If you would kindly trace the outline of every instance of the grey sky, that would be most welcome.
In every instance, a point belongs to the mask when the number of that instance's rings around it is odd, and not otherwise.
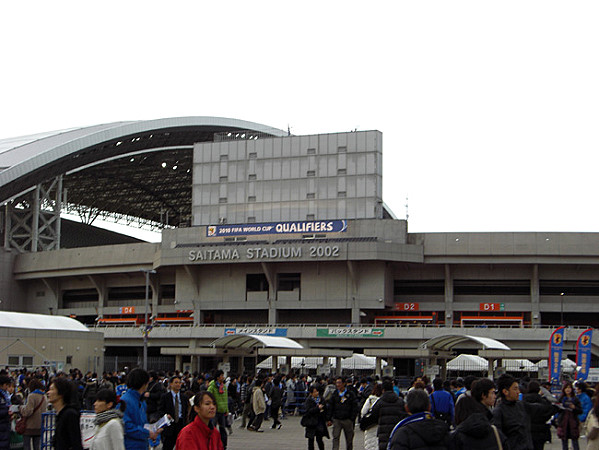
[[[355,2],[184,2],[6,2],[0,6],[3,69],[0,73],[0,138],[113,121],[196,115],[232,117],[267,124],[299,134],[374,129],[384,132],[384,199],[399,218],[405,217],[405,196],[409,195],[410,231],[599,231],[599,216],[595,207],[599,112],[598,2],[514,1],[473,1]]]

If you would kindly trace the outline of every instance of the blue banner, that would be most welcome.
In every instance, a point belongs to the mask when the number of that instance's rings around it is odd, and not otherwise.
[[[590,367],[591,357],[592,335],[593,328],[589,328],[580,334],[577,342],[576,353],[576,362],[577,368],[576,375],[576,379],[582,380],[586,380],[588,376]]]
[[[346,220],[328,220],[324,221],[309,221],[287,222],[264,223],[250,224],[224,225],[209,225],[206,229],[207,237],[238,236],[274,234],[317,233],[346,232],[347,228],[347,224]]]
[[[560,386],[561,363],[564,337],[565,327],[558,327],[551,335],[549,349],[550,349],[548,362],[549,372],[549,380],[552,386]]]

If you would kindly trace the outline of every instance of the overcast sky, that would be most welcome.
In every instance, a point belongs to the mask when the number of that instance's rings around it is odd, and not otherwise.
[[[312,1],[168,2],[138,1],[2,2],[0,9],[1,68],[0,73],[0,139],[58,129],[120,121],[185,116],[222,116],[257,122],[303,134],[375,129],[383,131],[384,177],[383,198],[399,219],[405,217],[405,197],[409,197],[409,231],[599,231],[598,193],[599,55],[599,1],[430,1],[356,2]]]

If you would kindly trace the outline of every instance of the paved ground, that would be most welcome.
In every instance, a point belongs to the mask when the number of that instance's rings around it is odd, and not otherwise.
[[[240,421],[236,421],[233,430],[233,434],[229,436],[229,441],[228,450],[300,450],[307,449],[307,440],[304,436],[304,430],[299,423],[300,417],[288,417],[282,421],[282,427],[279,431],[271,429],[272,421],[264,422],[263,428],[265,432],[261,433],[252,432],[244,429],[239,429]],[[363,434],[356,425],[355,431],[354,444],[354,450],[363,450]],[[555,429],[553,429],[554,435],[552,443],[545,446],[545,450],[561,450],[561,443],[555,436]],[[325,440],[325,449],[330,450],[332,447],[332,440]],[[586,439],[583,438],[579,440],[580,448],[586,448]],[[345,450],[345,442],[342,436],[341,441],[340,449]]]

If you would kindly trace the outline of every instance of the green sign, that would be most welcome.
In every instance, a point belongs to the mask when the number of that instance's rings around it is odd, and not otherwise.
[[[355,337],[384,337],[384,328],[318,328],[316,335],[318,337],[346,337],[350,338]]]

